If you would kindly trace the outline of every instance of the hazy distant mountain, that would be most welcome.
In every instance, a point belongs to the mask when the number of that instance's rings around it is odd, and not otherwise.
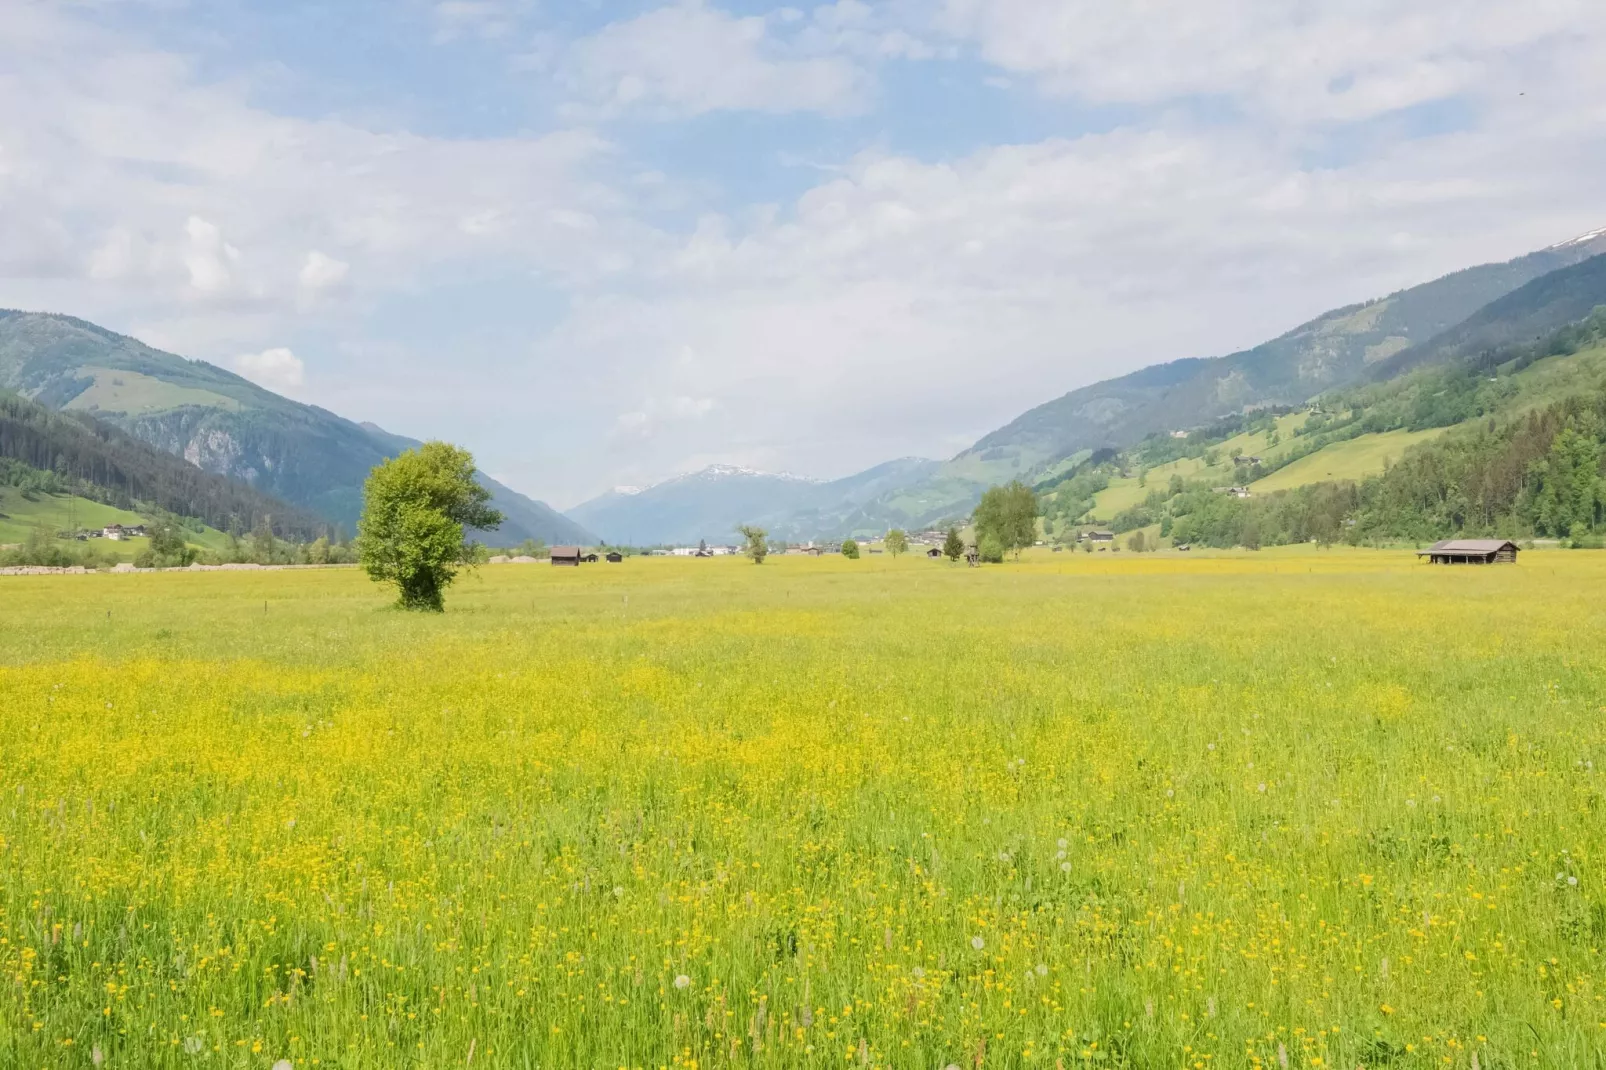
[[[0,385],[55,409],[86,412],[205,470],[232,478],[303,508],[353,533],[361,510],[362,485],[372,466],[414,444],[412,440],[364,427],[315,406],[294,402],[213,365],[166,353],[87,322],[67,316],[0,310]],[[486,480],[508,521],[492,538],[509,544],[532,538],[553,542],[591,542],[588,533],[549,507]]]
[[[1297,405],[1327,390],[1367,378],[1370,370],[1468,320],[1484,307],[1545,276],[1606,252],[1606,231],[1598,231],[1504,263],[1478,266],[1372,301],[1331,311],[1255,348],[1221,357],[1182,359],[1084,387],[1031,410],[940,467],[927,481],[901,488],[865,506],[864,515],[881,525],[921,526],[941,518],[967,512],[987,486],[1017,478],[1035,480],[1053,471],[1063,460],[1100,447],[1126,447],[1157,431],[1198,426],[1222,416],[1268,405]]]
[[[568,516],[609,541],[639,545],[708,543],[721,545],[738,542],[736,527],[747,522],[765,527],[774,538],[805,540],[837,534],[865,502],[927,475],[937,467],[937,461],[904,458],[837,481],[823,482],[790,475],[765,473],[734,466],[718,465],[647,488],[611,491],[568,511]]]

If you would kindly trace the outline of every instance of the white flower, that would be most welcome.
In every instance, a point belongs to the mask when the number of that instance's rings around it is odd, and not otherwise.
[[[676,976],[673,982],[675,989],[686,989],[691,983],[689,976],[682,974]]]
[[[1066,862],[1062,862],[1060,867],[1061,871],[1067,874],[1071,872],[1072,866],[1067,860]]]
[[[1035,971],[1039,977],[1047,976],[1048,968],[1045,963],[1040,963],[1035,966]]]
[[[1057,842],[1057,845],[1061,850],[1068,849],[1068,839],[1064,838],[1060,838]]]
[[[626,892],[623,886],[614,886],[613,893],[616,898],[622,898]]]
[[[1571,886],[1575,886],[1579,883],[1577,876],[1569,876],[1567,879],[1567,883]]]
[[[273,1064],[272,1070],[294,1070],[292,1061],[288,1059],[281,1059]]]
[[[1265,793],[1267,790],[1267,783],[1260,783],[1258,786],[1258,791],[1261,793]]]
[[[985,942],[983,937],[978,935],[971,938],[971,945],[975,950],[979,951],[983,950],[985,946]]]

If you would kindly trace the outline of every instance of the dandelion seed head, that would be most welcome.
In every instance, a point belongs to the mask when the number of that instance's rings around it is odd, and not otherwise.
[[[970,942],[973,949],[980,951],[984,949],[985,945],[985,941],[983,937],[979,935],[972,937]]]
[[[689,976],[682,974],[676,976],[673,982],[675,989],[686,989],[691,983]]]

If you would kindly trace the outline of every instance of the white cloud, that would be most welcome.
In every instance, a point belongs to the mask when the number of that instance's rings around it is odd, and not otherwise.
[[[620,414],[615,421],[612,434],[615,439],[644,440],[655,437],[668,426],[701,420],[717,408],[717,402],[712,398],[676,395],[668,397],[648,399],[637,409]]]
[[[314,294],[338,290],[347,283],[350,270],[349,264],[329,256],[321,251],[313,250],[308,255],[299,274],[300,285],[304,290]]]
[[[838,55],[802,52],[775,31],[787,21],[729,15],[698,0],[683,0],[624,22],[615,23],[566,49],[558,61],[556,74],[587,112],[609,114],[633,111],[679,116],[730,110],[843,113],[860,107],[865,93],[865,77],[855,65]]]
[[[240,258],[239,250],[225,241],[217,226],[197,216],[190,216],[185,225],[186,244],[183,260],[191,288],[203,295],[211,295],[223,292],[232,285],[234,268]]]
[[[935,22],[953,36],[974,43],[983,58],[1007,70],[1036,77],[1045,90],[1105,103],[1155,103],[1190,96],[1224,96],[1249,112],[1286,121],[1352,121],[1463,94],[1517,94],[1515,79],[1546,49],[1593,40],[1596,58],[1606,34],[1606,7],[1592,0],[1540,0],[1515,6],[1503,0],[1354,0],[1340,4],[1300,0],[1152,0],[1139,4],[1112,4],[1086,0],[946,0]]]
[[[942,38],[916,20],[898,27],[885,6],[845,2],[754,21],[691,2],[663,8],[552,53],[550,74],[594,115],[676,116],[730,109],[835,113],[868,105],[873,57],[937,55],[961,41],[1014,83],[1123,106],[1124,125],[1107,132],[992,145],[949,156],[856,150],[878,141],[858,123],[832,128],[831,149],[799,148],[824,162],[814,189],[738,203],[708,186],[688,181],[670,152],[646,161],[582,128],[503,137],[421,136],[398,121],[289,117],[264,110],[248,81],[211,82],[197,65],[79,22],[68,6],[0,3],[0,100],[32,103],[0,110],[0,303],[71,311],[192,356],[228,362],[343,413],[412,433],[454,435],[529,492],[575,501],[612,482],[646,483],[709,459],[833,476],[898,455],[942,453],[1064,390],[1159,360],[1216,353],[1263,340],[1312,314],[1487,259],[1504,258],[1606,223],[1606,74],[1597,13],[1566,0],[1534,0],[1504,51],[1494,0],[1436,1],[1379,9],[1199,0],[1198,17],[1168,1],[1109,8],[1025,0],[949,4]],[[1375,116],[1452,93],[1478,101],[1453,132],[1424,138],[1393,132]],[[1209,123],[1189,121],[1192,94],[1228,101]],[[285,338],[317,358],[310,388],[295,353],[265,348]],[[1331,150],[1324,137],[1361,119],[1366,139]],[[875,123],[897,133],[905,116],[889,112]]]
[[[517,28],[519,12],[525,5],[515,0],[438,0],[433,7],[436,28],[435,43],[448,43],[464,37],[491,39],[506,37]]]
[[[265,350],[259,353],[243,354],[234,358],[233,365],[240,374],[269,389],[280,392],[294,391],[305,384],[305,363],[288,348],[279,347]]]

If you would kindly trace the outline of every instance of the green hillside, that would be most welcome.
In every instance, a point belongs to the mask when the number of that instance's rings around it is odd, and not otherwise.
[[[87,322],[65,316],[0,310],[0,385],[51,408],[90,414],[165,452],[298,506],[351,535],[360,514],[363,481],[375,465],[416,442],[347,420],[319,408],[281,397],[221,368],[166,353]],[[552,509],[481,476],[507,520],[495,536],[501,541],[591,542],[587,532]]]
[[[1018,478],[1040,485],[1068,457],[1080,451],[1132,448],[1151,434],[1198,428],[1220,418],[1264,408],[1299,407],[1321,393],[1373,378],[1372,369],[1461,325],[1498,300],[1547,276],[1606,253],[1606,234],[1543,249],[1505,263],[1478,266],[1376,300],[1331,311],[1253,349],[1220,357],[1183,359],[1075,390],[1024,414],[942,466],[930,479],[872,504],[865,511],[887,525],[920,526],[938,518],[967,512],[987,486]],[[1531,322],[1555,327],[1564,304],[1554,295],[1570,286],[1562,279],[1549,290],[1538,288],[1493,318],[1497,320],[1543,307]],[[1126,499],[1114,494],[1106,501],[1112,505]]]
[[[1045,531],[1062,542],[1085,523],[1200,545],[1267,545],[1293,541],[1390,538],[1431,539],[1459,533],[1552,537],[1583,546],[1606,535],[1606,308],[1530,343],[1514,344],[1375,384],[1332,392],[1308,412],[1237,416],[1184,436],[1156,435],[1130,450],[1101,457],[1044,493]]]
[[[41,531],[47,532],[62,545],[73,541],[57,538],[61,532],[102,529],[113,524],[132,526],[147,524],[152,518],[145,514],[70,494],[27,492],[15,487],[0,485],[0,546],[20,546]],[[118,560],[132,560],[151,544],[148,538],[130,538],[119,541],[91,540],[90,545],[99,557]],[[196,549],[221,553],[228,547],[229,539],[225,533],[196,522],[184,527],[185,542]]]

